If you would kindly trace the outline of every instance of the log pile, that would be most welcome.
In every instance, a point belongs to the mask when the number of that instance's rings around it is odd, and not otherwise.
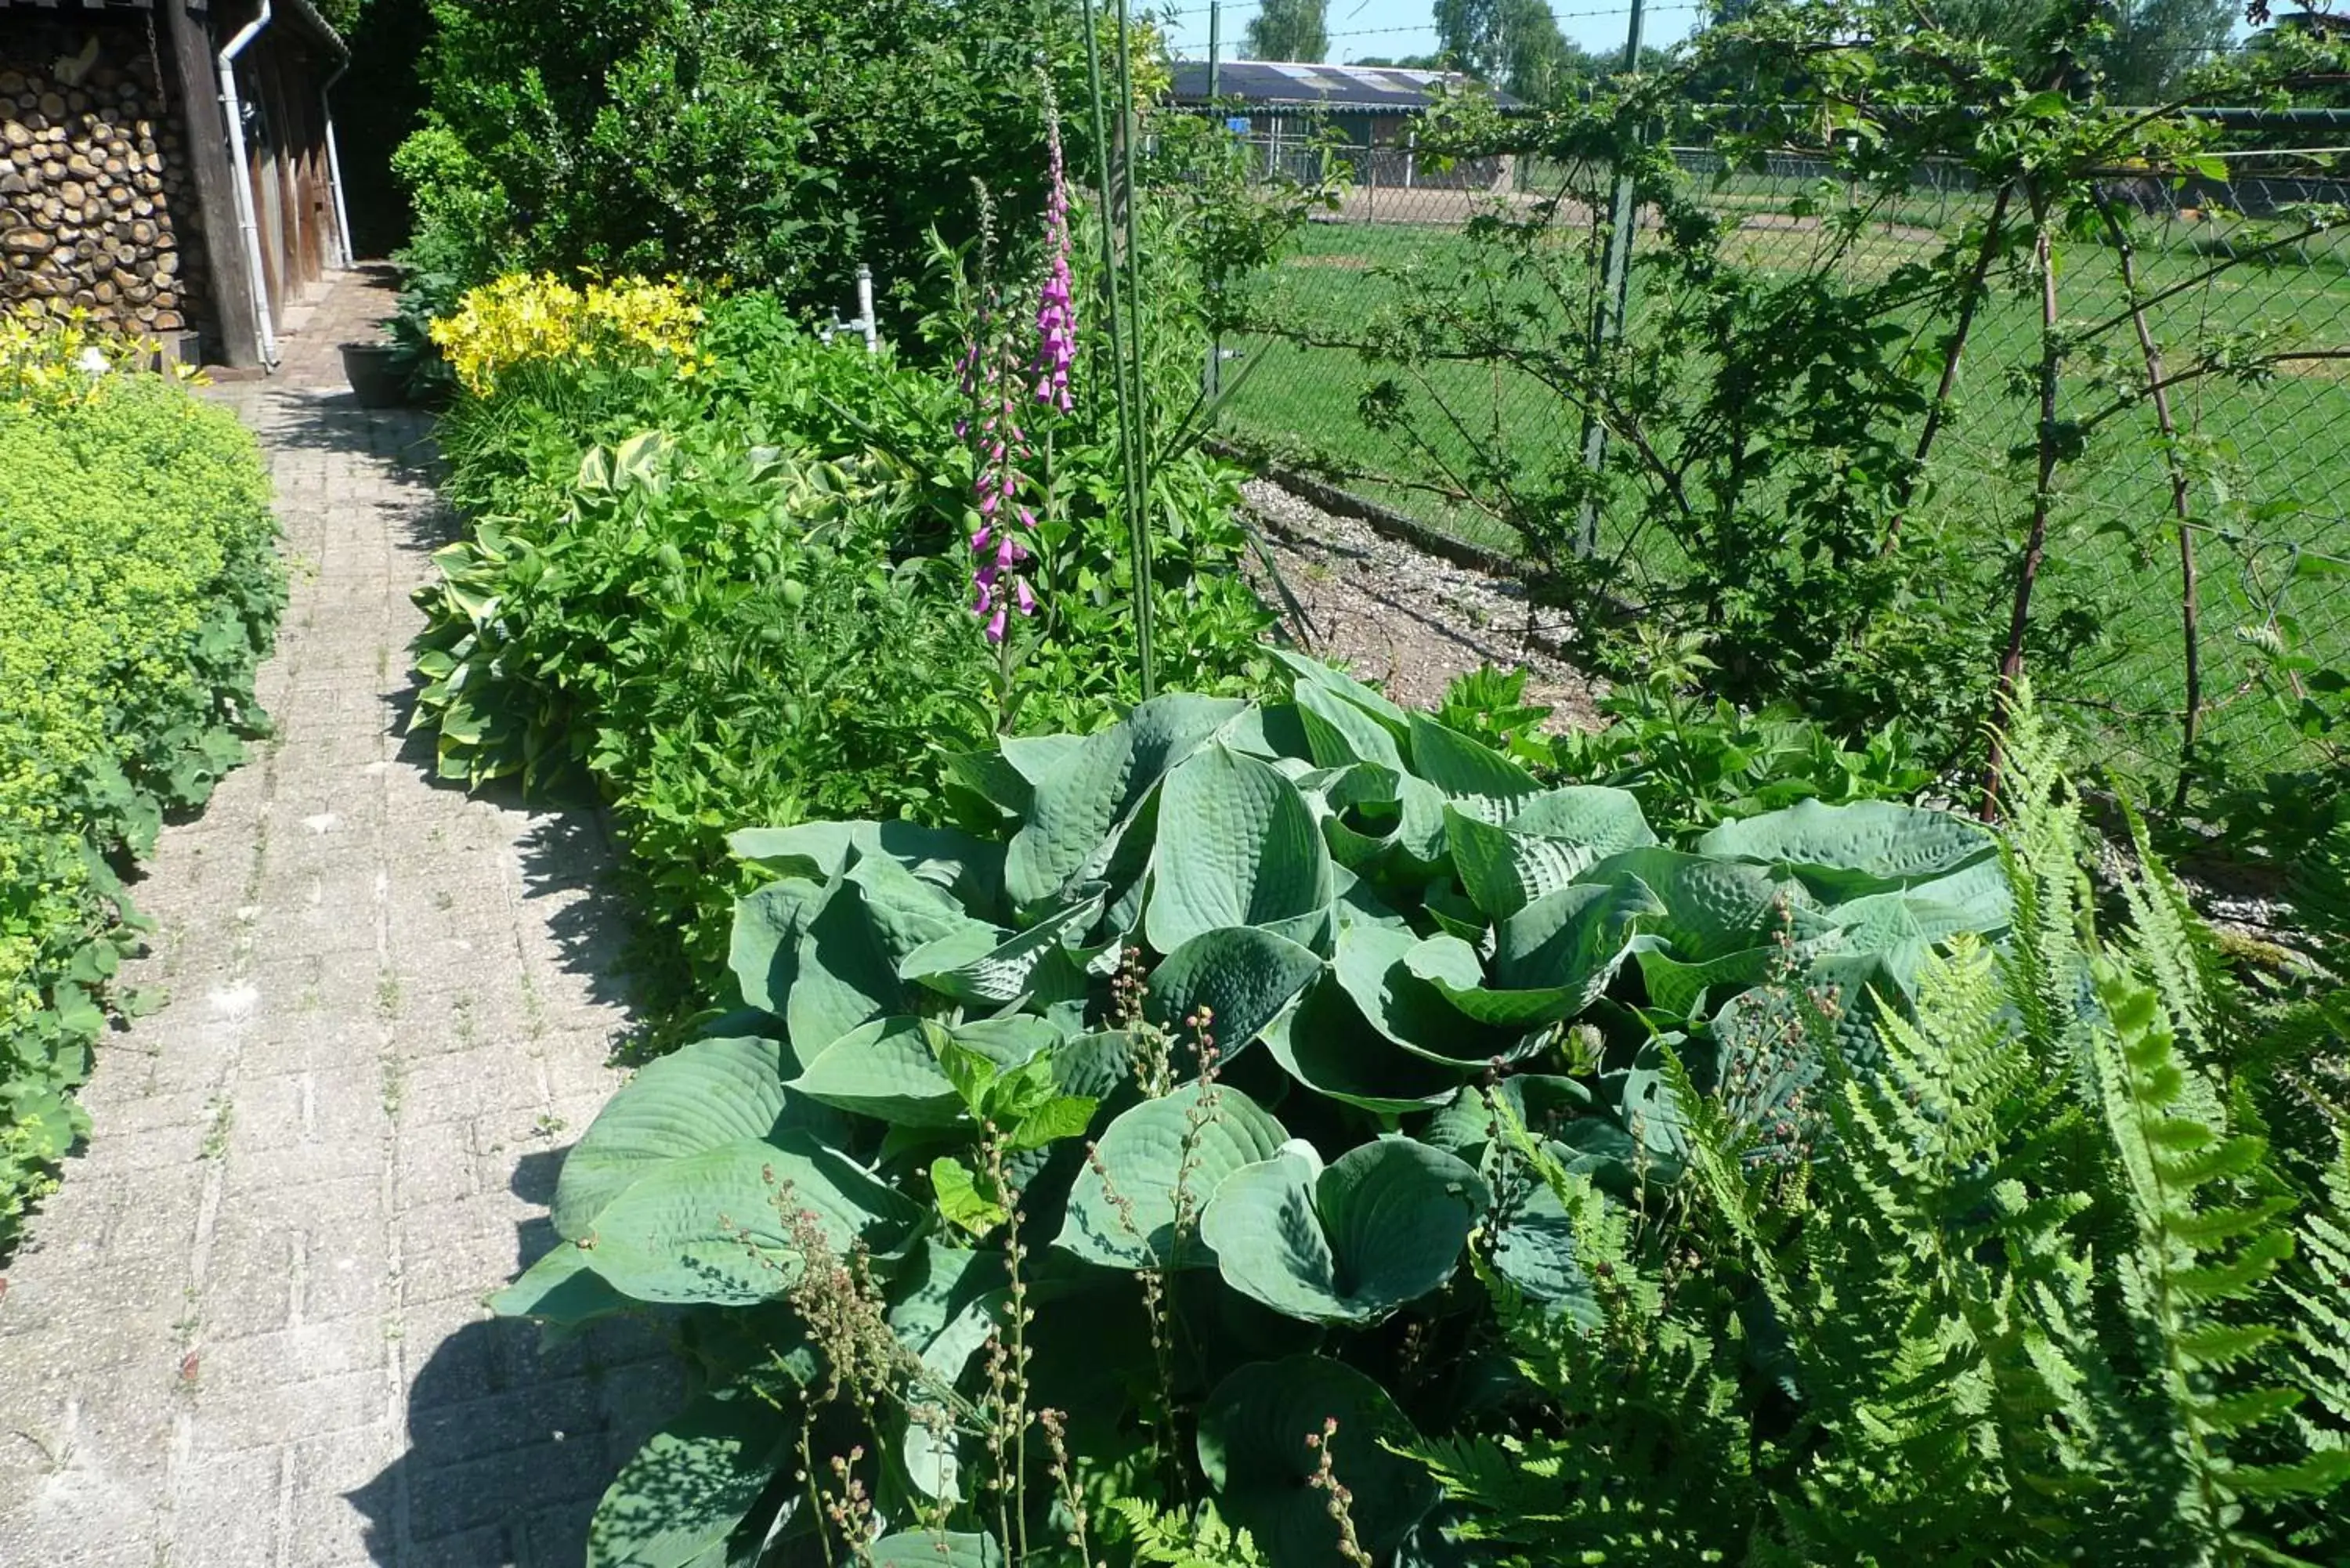
[[[180,128],[155,80],[154,59],[143,38],[109,29],[76,34],[45,28],[0,39],[0,310],[31,299],[59,307],[80,306],[123,332],[159,337],[201,327],[204,293],[197,203]],[[67,39],[71,51],[29,59],[26,45]]]

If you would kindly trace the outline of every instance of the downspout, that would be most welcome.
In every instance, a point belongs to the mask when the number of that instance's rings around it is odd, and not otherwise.
[[[348,268],[356,259],[348,214],[329,95],[333,88],[350,69],[351,58],[347,49],[341,62],[320,88],[320,104],[331,191],[337,225],[337,241],[340,267]]]
[[[247,158],[242,119],[243,109],[234,75],[234,60],[273,19],[273,0],[261,0],[259,13],[218,52],[216,61],[221,103],[225,116],[230,147],[232,181],[249,273],[249,288],[261,358],[265,367],[274,367],[279,359],[267,297],[255,196]]]

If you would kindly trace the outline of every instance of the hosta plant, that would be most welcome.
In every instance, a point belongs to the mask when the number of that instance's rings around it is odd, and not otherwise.
[[[1900,1009],[1941,938],[2003,931],[2011,905],[1993,836],[1958,817],[1881,803],[1796,808],[1724,825],[1683,848],[1659,842],[1632,795],[1606,787],[1548,787],[1487,747],[1317,665],[1295,659],[1289,703],[1163,696],[1097,734],[1012,739],[949,770],[959,826],[827,822],[737,834],[734,849],[769,878],[738,904],[730,956],[741,1009],[620,1091],[567,1158],[553,1209],[560,1243],[501,1297],[500,1309],[569,1326],[620,1310],[676,1311],[714,1374],[711,1389],[629,1465],[598,1516],[598,1563],[836,1560],[980,1563],[1097,1554],[1139,1494],[1285,1568],[1434,1552],[1445,1502],[1429,1471],[1396,1450],[1507,1405],[1514,1385],[1478,1272],[1568,1315],[1597,1310],[1564,1208],[1494,1132],[1503,1107],[1560,1166],[1626,1195],[1670,1182],[1690,1154],[1685,1083],[1777,1159],[1800,1156],[1801,1104],[1829,1062],[1865,1049],[1874,1012]],[[1844,996],[1842,1035],[1785,1028],[1789,991]]]

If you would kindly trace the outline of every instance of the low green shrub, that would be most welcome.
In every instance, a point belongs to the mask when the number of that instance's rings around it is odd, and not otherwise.
[[[972,452],[954,427],[967,402],[951,381],[803,333],[768,296],[712,300],[692,371],[589,358],[534,362],[501,373],[491,394],[462,397],[441,425],[452,499],[476,519],[469,537],[440,553],[441,580],[427,589],[418,723],[434,734],[443,775],[473,782],[514,775],[534,788],[569,774],[588,778],[613,806],[657,951],[650,955],[656,1002],[686,995],[685,976],[720,973],[733,898],[742,888],[725,836],[748,822],[864,815],[940,820],[941,763],[1006,724],[1091,730],[1139,698],[1124,523],[1114,520],[1116,449],[1072,431],[1051,453],[1054,494],[1032,539],[1041,611],[1000,651],[968,612]],[[1253,691],[1270,667],[1258,640],[1269,619],[1239,576],[1238,472],[1192,452],[1164,463],[1156,479],[1158,645],[1162,679],[1220,693]]]
[[[1630,794],[1597,786],[1547,787],[1492,749],[1307,660],[1293,660],[1294,701],[1269,706],[1187,694],[1157,698],[1097,732],[1007,739],[943,774],[957,826],[822,822],[736,834],[735,851],[767,880],[736,905],[729,960],[743,1008],[623,1088],[569,1154],[553,1207],[561,1240],[497,1303],[567,1327],[619,1311],[678,1311],[714,1386],[622,1473],[599,1514],[591,1561],[619,1563],[653,1536],[814,1562],[820,1537],[881,1532],[872,1561],[1079,1561],[1056,1543],[1107,1526],[1115,1500],[1212,1501],[1280,1568],[1345,1562],[1329,1504],[1343,1487],[1361,1563],[1439,1552],[1440,1489],[1399,1447],[1509,1420],[1520,1388],[1474,1273],[1578,1319],[1613,1286],[1587,1264],[1573,1217],[1493,1129],[1499,1107],[1540,1130],[1544,1148],[1627,1205],[1669,1189],[1721,1125],[1783,1166],[1807,1155],[1812,1103],[1907,1010],[1939,939],[2006,929],[2012,900],[1997,838],[1965,819],[1884,802],[1798,806],[1722,825],[1682,848],[1659,843]],[[1835,986],[1846,1001],[1834,1030],[1794,1029],[1791,992]],[[1156,1552],[1180,1525],[1128,1518]]]
[[[1943,780],[1917,755],[1905,725],[1891,722],[1856,750],[1837,741],[1822,723],[1783,705],[1749,712],[1724,700],[1690,694],[1707,663],[1684,642],[1670,656],[1644,659],[1642,676],[1620,683],[1595,704],[1607,722],[1596,730],[1551,734],[1543,725],[1554,711],[1525,700],[1526,673],[1482,669],[1456,680],[1439,706],[1438,718],[1546,777],[1626,788],[1637,798],[1652,825],[1669,834],[1701,831],[1725,819],[1773,810],[1807,799],[1833,805],[1876,799],[1914,803]]]
[[[135,1003],[112,982],[133,927],[118,873],[151,846],[166,813],[199,806],[263,722],[253,698],[252,672],[269,642],[284,595],[265,477],[254,444],[234,419],[158,377],[109,374],[70,396],[0,404],[0,1251],[7,1246],[26,1199],[88,1126],[70,1092],[88,1075],[92,1044],[111,1010]]]
[[[1580,1264],[1604,1286],[1575,1314],[1547,1312],[1499,1271],[1483,1271],[1525,1398],[1517,1419],[1418,1447],[1460,1513],[1456,1532],[1478,1560],[1517,1568],[1566,1562],[2334,1563],[2350,1552],[2350,1018],[2337,981],[2279,1004],[2238,989],[2175,882],[2144,850],[2103,909],[2083,873],[2085,841],[2053,753],[2027,718],[2017,736],[2013,797],[2026,804],[2002,849],[2022,918],[2002,952],[1960,937],[1922,971],[1914,1016],[1885,1019],[1875,1064],[1845,1059],[1824,1079],[1799,1164],[1764,1158],[1753,1137],[1686,1089],[1689,1169],[1670,1210],[1617,1207],[1501,1102],[1496,1128],[1571,1221]],[[1806,1002],[1802,1022],[1813,1035],[1834,1027],[1831,1010]]]

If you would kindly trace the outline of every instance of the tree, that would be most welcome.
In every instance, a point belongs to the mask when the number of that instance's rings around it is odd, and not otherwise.
[[[1267,0],[1246,26],[1244,39],[1250,57],[1256,59],[1320,63],[1328,53],[1327,0]]]
[[[2095,0],[2112,29],[2110,37],[2090,47],[2086,63],[2100,78],[2108,101],[2149,105],[2163,101],[2171,88],[2190,70],[2227,47],[2238,10],[2238,0]],[[2073,11],[2077,0],[1930,0],[1927,8],[1940,28],[1965,38],[2006,44],[2025,65],[2027,76],[2039,76],[2053,60],[2038,45],[2064,12]]]
[[[1571,82],[1595,74],[1592,59],[1565,40],[1545,0],[1434,0],[1433,19],[1441,54],[1453,67],[1499,87],[1525,101],[1540,104],[1553,101]]]

